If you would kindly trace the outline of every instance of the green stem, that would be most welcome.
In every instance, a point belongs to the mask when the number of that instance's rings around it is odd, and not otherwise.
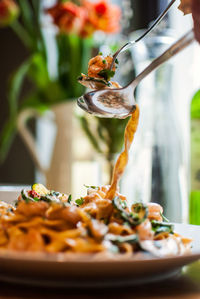
[[[109,153],[105,155],[105,158],[107,163],[109,178],[108,184],[111,184],[112,177],[115,164],[115,155],[113,154],[109,154]]]
[[[11,24],[10,26],[15,33],[16,33],[20,40],[24,43],[26,47],[30,49],[31,47],[32,49],[32,43],[31,39],[28,34],[24,27],[16,20],[16,21]]]

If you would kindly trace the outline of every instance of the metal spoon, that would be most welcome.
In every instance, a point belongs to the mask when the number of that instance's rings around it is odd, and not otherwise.
[[[158,17],[153,23],[140,37],[133,41],[131,41],[122,46],[119,50],[114,53],[113,56],[112,62],[110,68],[111,70],[112,68],[114,63],[118,55],[122,52],[128,49],[134,44],[138,42],[143,38],[150,32],[151,32],[156,25],[160,22],[167,13],[170,8],[174,3],[177,0],[172,0],[168,5],[166,8]]]
[[[125,118],[133,112],[135,108],[135,104],[134,91],[136,87],[141,81],[144,78],[154,70],[160,65],[165,62],[178,53],[194,41],[194,33],[192,29],[176,42],[167,50],[161,55],[157,58],[144,70],[131,82],[126,86],[122,88],[114,89],[108,89],[96,90],[88,93],[79,98],[77,101],[78,106],[87,112],[95,115],[100,117],[113,118]]]

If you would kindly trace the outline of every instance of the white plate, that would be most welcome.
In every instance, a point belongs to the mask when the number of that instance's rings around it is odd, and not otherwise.
[[[175,224],[175,231],[182,235],[193,239],[193,247],[191,255],[161,258],[151,258],[147,255],[143,254],[132,258],[125,258],[121,259],[117,256],[114,258],[108,257],[100,258],[89,255],[82,256],[78,255],[55,254],[55,255],[31,253],[5,252],[0,252],[0,279],[5,281],[16,282],[39,285],[44,285],[50,287],[100,287],[130,285],[164,279],[180,271],[183,266],[200,259],[200,226],[181,224]]]
[[[183,266],[200,259],[200,227],[191,225],[175,224],[175,230],[179,233],[193,238],[194,244],[193,253],[189,255],[163,258],[150,258],[144,255],[135,258],[113,259],[108,257],[103,259],[94,258],[91,256],[79,256],[59,254],[53,255],[30,253],[20,253],[8,252],[0,253],[0,279],[6,281],[54,287],[105,287],[114,285],[119,287],[123,285],[131,285],[165,279],[177,273]]]

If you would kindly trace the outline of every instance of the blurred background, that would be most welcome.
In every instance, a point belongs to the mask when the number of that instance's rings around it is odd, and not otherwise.
[[[82,41],[69,37],[67,41],[61,36],[56,39],[58,33],[50,22],[50,17],[43,11],[54,5],[55,1],[42,0],[39,7],[35,8],[31,1],[29,8],[20,1],[16,1],[25,15],[20,17],[19,22],[25,25],[28,34],[32,37],[34,33],[27,22],[27,15],[28,9],[34,9],[33,20],[38,17],[40,29],[36,34],[43,35],[35,50],[29,46],[24,46],[23,40],[17,37],[16,30],[7,26],[0,29],[0,99],[1,103],[0,116],[0,124],[1,136],[5,130],[5,124],[9,117],[18,118],[19,114],[10,116],[8,98],[13,96],[8,92],[11,85],[15,95],[19,93],[19,102],[26,98],[28,92],[32,90],[38,76],[35,69],[39,69],[44,84],[38,84],[39,92],[29,96],[28,105],[20,110],[20,119],[16,125],[19,129],[10,141],[7,152],[1,155],[0,176],[0,184],[21,184],[29,185],[36,181],[40,181],[60,191],[72,193],[77,197],[85,191],[83,185],[97,185],[109,182],[115,160],[123,145],[123,133],[127,121],[116,121],[98,120],[86,115],[76,107],[74,100],[84,91],[76,86],[74,91],[70,92],[77,76],[70,83],[65,71],[69,66],[69,61],[65,61],[65,56],[72,55],[70,59],[74,60],[74,67],[77,71],[74,76],[86,70],[87,63],[89,56],[100,51],[104,53],[112,53],[121,45],[128,40],[132,40],[138,37],[168,5],[169,1],[165,0],[137,0],[109,1],[121,8],[122,13],[120,18],[121,28],[120,32],[94,32],[93,39],[87,38]],[[188,198],[190,182],[190,102],[195,92],[199,89],[200,64],[199,46],[194,43],[184,51],[157,70],[142,82],[136,91],[136,98],[140,106],[141,112],[140,124],[130,155],[129,164],[121,184],[121,191],[131,200],[155,201],[162,204],[166,211],[166,216],[173,221],[188,221]],[[184,16],[177,8],[180,2],[176,1],[170,11],[154,31],[130,50],[119,56],[119,69],[115,77],[123,86],[130,81],[169,46],[192,27],[192,19],[191,15]],[[34,56],[34,63],[31,70],[32,82],[28,76],[19,75],[13,84],[8,86],[8,80],[13,77],[13,72],[29,58],[32,53],[39,53],[44,42],[47,53],[48,85],[43,79],[46,75],[44,68],[40,68],[43,62],[40,56]],[[63,150],[58,152],[61,161],[52,162],[55,157],[55,142],[59,142],[58,148]],[[27,129],[36,142],[27,147],[27,137],[30,142]],[[31,105],[35,98],[41,96],[40,106]],[[78,57],[82,57],[84,51],[84,63],[77,61]],[[36,153],[30,153],[30,147],[36,147]],[[51,102],[51,98],[60,98],[57,102]],[[82,64],[82,69],[77,69],[77,64]],[[64,99],[70,98],[66,107]],[[62,183],[55,184],[57,178]],[[57,70],[55,61],[60,66]],[[16,87],[20,84],[20,92]],[[29,108],[38,110],[40,115],[35,111]],[[71,54],[67,52],[70,46]],[[76,51],[81,48],[81,54]],[[74,47],[79,43],[79,48]],[[57,82],[61,83],[58,88]],[[86,51],[89,47],[90,53]]]

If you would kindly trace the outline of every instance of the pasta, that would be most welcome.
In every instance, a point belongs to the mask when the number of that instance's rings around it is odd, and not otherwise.
[[[110,252],[114,254],[118,253],[122,255],[132,255],[142,250],[149,252],[157,256],[161,256],[170,254],[181,254],[189,251],[190,247],[190,240],[173,233],[173,225],[162,220],[162,206],[150,203],[146,205],[142,203],[134,203],[129,207],[125,197],[116,190],[113,199],[106,198],[111,186],[93,187],[88,187],[86,196],[72,201],[71,196],[48,190],[43,186],[39,184],[34,184],[31,190],[23,190],[18,198],[15,209],[9,205],[1,203],[0,234],[0,250],[8,250],[54,253],[73,253],[92,254]]]

